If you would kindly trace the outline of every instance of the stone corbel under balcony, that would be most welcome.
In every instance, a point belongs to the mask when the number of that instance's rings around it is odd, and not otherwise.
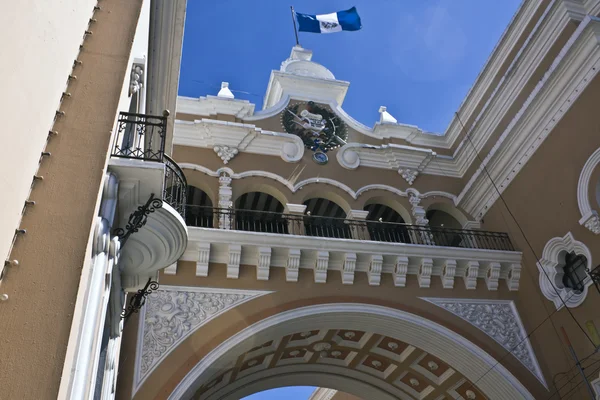
[[[213,149],[225,163],[232,159],[238,154],[242,152],[265,155],[279,155],[285,162],[298,162],[304,154],[304,144],[301,138],[295,135],[263,130],[251,124],[238,123],[207,119],[192,121],[183,121],[179,120],[175,122],[174,144],[195,147]]]
[[[519,271],[522,257],[521,252],[438,246],[427,246],[403,243],[397,243],[278,234],[193,227],[189,227],[190,242],[180,260],[195,262],[202,265],[200,276],[206,276],[212,264],[226,264],[228,278],[234,279],[238,277],[240,265],[256,265],[256,277],[260,280],[269,280],[271,268],[286,268],[286,281],[297,282],[299,269],[313,270],[315,284],[340,280],[344,284],[353,285],[356,272],[366,273],[370,285],[379,285],[385,274],[389,274],[396,287],[418,286],[424,289],[435,286],[452,289],[458,285],[472,289],[478,284],[493,291],[497,290],[499,284],[504,284],[511,290],[518,290]],[[197,251],[201,246],[204,251]]]
[[[149,277],[157,277],[158,271],[175,263],[187,247],[188,243],[187,227],[182,215],[185,202],[186,186],[185,176],[176,163],[164,154],[164,147],[166,124],[166,117],[121,113],[108,167],[109,172],[113,173],[119,180],[117,208],[117,216],[113,225],[113,229],[121,229],[121,251],[119,264],[122,286],[127,291],[135,291],[145,284]],[[137,224],[132,223],[138,214]],[[149,201],[152,197],[156,201]]]

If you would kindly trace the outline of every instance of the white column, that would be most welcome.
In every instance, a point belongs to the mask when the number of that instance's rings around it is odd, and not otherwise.
[[[232,221],[230,212],[233,213],[232,190],[231,184],[232,178],[227,174],[223,173],[219,178],[218,207],[220,208],[220,212],[218,224],[220,229],[224,229],[228,230],[232,228]]]

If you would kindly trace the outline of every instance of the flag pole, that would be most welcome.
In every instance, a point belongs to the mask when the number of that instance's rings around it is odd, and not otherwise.
[[[297,27],[296,23],[295,12],[293,6],[290,6],[292,15],[293,22],[295,35],[296,43],[297,46],[300,46],[298,35]]]

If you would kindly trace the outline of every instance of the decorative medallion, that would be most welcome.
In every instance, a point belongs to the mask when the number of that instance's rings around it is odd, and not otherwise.
[[[287,107],[283,112],[281,118],[283,127],[287,133],[293,134],[299,136],[303,141],[306,147],[314,152],[313,159],[315,162],[322,165],[327,163],[328,159],[327,152],[334,149],[346,143],[347,135],[346,125],[337,115],[325,108],[310,101],[306,103],[298,103]]]

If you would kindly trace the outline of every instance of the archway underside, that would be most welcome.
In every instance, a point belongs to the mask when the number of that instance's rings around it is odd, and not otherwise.
[[[369,399],[457,399],[488,399],[481,391],[460,373],[438,358],[421,349],[391,337],[375,333],[355,330],[335,329],[323,329],[295,333],[271,339],[237,355],[234,359],[211,374],[207,374],[193,398],[198,400],[221,399],[235,399],[269,388],[292,385],[324,385]],[[323,374],[324,382],[314,377]],[[370,392],[370,397],[363,397]]]

